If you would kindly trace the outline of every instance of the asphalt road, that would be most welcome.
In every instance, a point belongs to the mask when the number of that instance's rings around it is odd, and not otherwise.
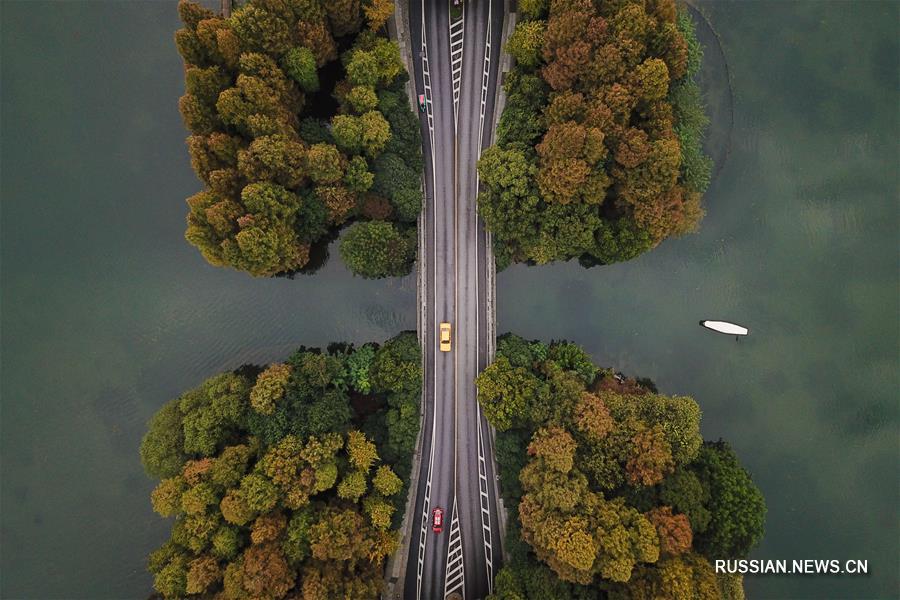
[[[487,365],[488,339],[486,233],[476,211],[477,178],[476,165],[481,149],[489,143],[503,13],[503,0],[468,0],[460,20],[451,15],[449,0],[410,0],[410,23],[416,93],[428,96],[428,110],[422,117],[426,189],[425,226],[425,280],[424,359],[425,380],[423,404],[425,410],[422,457],[404,591],[405,598],[440,599],[455,592],[470,600],[486,597],[502,558],[493,478],[491,435],[476,402],[474,378]],[[445,320],[453,326],[453,351],[438,351],[438,325]],[[444,509],[445,523],[440,535],[431,531],[432,510],[437,507]]]

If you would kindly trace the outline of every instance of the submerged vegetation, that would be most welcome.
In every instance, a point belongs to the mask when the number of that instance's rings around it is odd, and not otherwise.
[[[148,474],[161,480],[151,497],[154,510],[164,517],[175,517],[170,540],[149,556],[156,590],[165,598],[214,597],[233,599],[301,597],[307,600],[342,598],[377,598],[381,588],[384,559],[396,550],[419,423],[420,356],[416,334],[407,331],[380,346],[332,344],[326,352],[302,347],[286,361],[261,368],[249,366],[215,376],[162,407],[152,420],[141,447],[141,459]]]
[[[498,340],[497,359],[477,378],[478,400],[489,422],[497,429],[496,451],[504,502],[510,514],[505,548],[511,558],[496,577],[495,600],[593,598],[641,599],[658,598],[742,598],[741,580],[717,577],[709,561],[718,558],[743,558],[762,537],[766,509],[763,497],[726,442],[703,442],[699,431],[701,411],[693,398],[660,396],[649,382],[629,379],[595,366],[588,355],[575,344],[560,342],[546,344],[507,334]]]
[[[499,267],[514,262],[542,263],[579,257],[585,266],[628,260],[648,250],[667,237],[692,231],[702,217],[701,196],[709,182],[711,165],[701,148],[707,120],[695,78],[703,52],[696,38],[690,16],[669,0],[644,2],[599,0],[523,0],[519,5],[520,20],[505,47],[517,62],[505,81],[507,101],[496,132],[497,144],[485,152],[478,166],[485,189],[478,199],[480,212],[493,235]]]
[[[394,4],[388,0],[292,1],[247,0],[227,20],[192,2],[181,0],[178,9],[185,27],[176,33],[177,47],[185,62],[186,92],[178,104],[191,135],[187,141],[193,168],[207,188],[188,199],[189,211],[185,236],[212,265],[229,266],[261,277],[293,272],[308,264],[312,244],[326,242],[338,228],[361,219],[367,240],[376,250],[373,261],[352,251],[342,252],[354,272],[370,278],[408,273],[415,257],[415,244],[395,242],[415,238],[415,223],[422,201],[419,183],[422,166],[419,126],[405,95],[406,74],[396,43],[381,35]]]

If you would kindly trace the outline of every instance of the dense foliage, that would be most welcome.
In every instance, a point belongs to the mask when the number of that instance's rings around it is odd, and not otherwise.
[[[310,600],[378,597],[383,579],[383,560],[397,549],[397,528],[401,519],[419,423],[420,363],[417,337],[408,331],[381,345],[367,344],[359,348],[335,343],[326,352],[302,347],[285,362],[263,368],[247,367],[218,375],[163,406],[153,419],[140,449],[146,472],[162,480],[150,496],[155,512],[175,519],[170,540],[149,556],[156,590],[166,598],[278,599],[288,596]]]
[[[715,576],[710,559],[744,557],[763,535],[765,500],[726,442],[703,442],[699,430],[701,412],[692,398],[660,396],[650,385],[595,367],[583,349],[571,343],[555,342],[548,345],[507,334],[498,340],[497,359],[477,378],[478,400],[488,420],[497,429],[496,454],[500,470],[502,495],[511,515],[506,547],[511,559],[496,576],[495,600],[593,598],[647,599],[660,598],[740,598],[741,582]]]
[[[677,11],[673,0],[529,0],[519,4],[521,18],[505,47],[517,62],[505,81],[507,101],[497,129],[497,144],[486,151],[478,164],[484,190],[478,198],[480,212],[493,235],[498,264],[502,267],[512,262],[544,263],[578,257],[586,265],[627,260],[655,246],[666,237],[691,231],[702,217],[701,196],[710,181],[710,162],[700,148],[707,121],[695,77],[702,55],[689,14]]]
[[[193,167],[207,188],[188,199],[189,211],[185,236],[214,265],[226,265],[260,276],[292,272],[308,265],[311,245],[329,240],[329,234],[355,219],[374,221],[391,236],[406,239],[415,223],[422,201],[419,183],[422,166],[419,125],[409,106],[404,88],[407,77],[396,44],[379,34],[393,9],[391,0],[247,0],[227,20],[188,0],[181,0],[179,11],[185,27],[176,33],[176,43],[185,63],[186,92],[178,104],[191,135],[187,141]],[[349,263],[355,272],[370,278],[409,272],[416,248],[406,243],[392,249],[401,253],[386,266],[359,260]]]

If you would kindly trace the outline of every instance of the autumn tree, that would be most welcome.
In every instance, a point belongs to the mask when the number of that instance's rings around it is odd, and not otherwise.
[[[414,223],[422,206],[419,188],[421,156],[417,121],[395,85],[405,76],[398,46],[384,36],[383,25],[394,9],[390,0],[343,0],[328,3],[312,0],[295,3],[247,0],[227,20],[188,0],[181,1],[179,12],[185,27],[176,33],[176,44],[185,62],[185,93],[178,104],[190,134],[188,142],[192,165],[207,188],[188,199],[189,210],[185,238],[213,265],[231,267],[264,277],[293,272],[308,266],[311,245],[354,218]],[[410,165],[401,178],[379,186],[380,204],[366,195],[377,184],[376,173],[389,157],[399,157]],[[336,37],[341,39],[346,78],[336,82],[319,76],[319,71],[338,58]],[[339,99],[332,115],[314,114],[328,96]],[[363,31],[363,14],[371,27]]]
[[[689,550],[692,546],[692,533],[689,522],[686,516],[682,514],[673,514],[671,507],[661,506],[651,510],[646,516],[656,529],[660,544],[660,550],[663,555],[672,555],[681,554]]]
[[[662,396],[650,381],[630,378],[596,367],[582,348],[562,340],[547,344],[507,334],[497,340],[497,358],[477,379],[478,399],[487,418],[498,428],[495,450],[504,502],[514,516],[505,547],[509,556],[496,580],[494,598],[599,598],[636,599],[720,597],[742,597],[740,582],[718,580],[709,564],[718,552],[745,552],[761,535],[765,503],[725,443],[702,444],[699,432],[700,409],[691,398]],[[572,115],[581,109],[576,98],[557,103],[558,115]],[[621,27],[642,27],[638,14],[620,23]]]
[[[370,375],[351,377],[350,358],[357,354],[349,344],[333,344],[325,351],[302,347],[284,362],[261,368],[246,365],[235,372],[219,374],[167,404],[153,418],[141,451],[148,473],[160,480],[150,496],[155,512],[174,519],[170,539],[150,555],[149,565],[157,592],[164,598],[204,597],[281,599],[300,593],[328,599],[339,593],[362,598],[379,596],[385,559],[397,549],[397,530],[405,503],[411,456],[419,422],[418,409],[403,416],[400,423],[392,423],[382,410],[359,415],[356,428],[350,427],[349,393],[394,406],[420,393],[419,347],[415,333],[404,333],[380,346],[370,343],[360,356]],[[413,442],[395,449],[392,430],[397,427],[409,428]]]
[[[479,172],[485,188],[479,199],[479,209],[492,233],[499,267],[515,262],[545,263],[577,257],[584,266],[629,260],[670,237],[694,231],[703,214],[701,196],[709,182],[710,163],[701,150],[705,118],[695,77],[701,54],[689,15],[670,1],[596,3],[589,0],[529,0],[518,7],[522,16],[506,47],[517,63],[505,80],[506,104],[497,129],[497,145],[485,152]],[[506,193],[503,170],[513,159],[537,169],[528,176],[534,192],[515,196]],[[491,154],[495,148],[508,154]]]
[[[273,414],[276,403],[283,398],[286,385],[291,375],[291,370],[289,365],[278,363],[272,365],[259,375],[255,384],[250,393],[250,402],[253,409],[262,414]]]
[[[389,18],[393,15],[394,9],[394,2],[391,0],[369,0],[363,4],[363,10],[370,29],[375,30],[380,30],[386,23]]]

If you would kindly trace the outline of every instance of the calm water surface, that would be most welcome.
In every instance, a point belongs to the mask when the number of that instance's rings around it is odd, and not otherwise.
[[[719,36],[734,87],[734,124],[727,159],[706,198],[708,214],[698,234],[666,243],[648,255],[626,264],[585,270],[574,263],[540,268],[516,267],[498,275],[499,329],[539,338],[569,338],[587,346],[599,363],[654,379],[662,391],[695,396],[704,411],[702,429],[706,439],[730,439],[768,500],[767,534],[753,557],[869,559],[869,576],[747,576],[749,598],[895,598],[900,596],[898,577],[898,301],[898,14],[900,4],[868,2],[705,2],[700,5]],[[722,318],[750,326],[752,335],[740,342],[699,328],[699,319]],[[718,139],[729,127],[729,112],[718,91],[711,99]],[[708,90],[720,90],[721,69],[710,61]]]
[[[714,95],[719,146],[730,153],[708,195],[708,215],[699,234],[671,242],[630,264],[586,270],[572,264],[512,269],[499,275],[500,328],[540,338],[569,338],[586,345],[600,363],[653,378],[664,392],[694,395],[704,409],[703,434],[731,440],[769,500],[768,532],[756,558],[868,558],[869,577],[748,577],[750,598],[897,597],[898,348],[897,3],[703,3],[720,38],[734,87],[734,130],[726,136],[731,110]],[[182,93],[181,64],[170,40],[177,23],[173,2],[4,2],[2,24],[2,304],[2,379],[0,421],[0,597],[141,598],[149,594],[144,556],[167,537],[168,525],[152,513],[136,450],[146,421],[162,403],[215,372],[249,361],[262,362],[285,356],[298,343],[379,339],[414,325],[414,281],[368,282],[350,276],[336,259],[313,277],[267,281],[208,266],[182,239],[186,198],[200,185],[190,171],[175,99]],[[717,317],[748,324],[754,334],[739,344],[698,328],[697,320]],[[714,71],[710,88],[725,80]]]
[[[323,345],[333,340],[376,341],[415,326],[415,280],[368,282],[348,274],[338,258],[312,277],[267,280],[209,266],[183,239],[186,197],[200,188],[190,168],[176,102],[183,91],[182,66],[171,39],[178,23],[174,2],[3,2],[2,35],[2,377],[0,516],[0,596],[7,598],[147,598],[152,583],[145,567],[147,553],[165,540],[170,526],[151,512],[148,496],[153,483],[143,475],[137,450],[148,419],[167,400],[214,373],[247,362],[265,362],[286,356],[297,344]]]

